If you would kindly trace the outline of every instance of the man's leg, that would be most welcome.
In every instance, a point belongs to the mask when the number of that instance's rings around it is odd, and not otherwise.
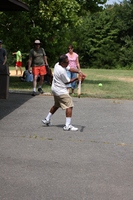
[[[69,107],[71,108],[67,108],[66,111],[66,121],[65,125],[63,129],[66,131],[70,131],[69,130],[73,131],[77,131],[78,129],[78,128],[71,125],[72,111],[73,107]]]
[[[33,75],[33,89],[32,96],[35,96],[36,94],[37,79],[38,75]]]
[[[44,81],[44,75],[40,75],[40,80],[38,88],[38,92],[42,94],[43,94],[42,86]]]
[[[50,121],[52,116],[58,109],[58,107],[54,106],[50,109],[50,110],[46,118],[47,121]]]
[[[65,125],[67,126],[71,124],[72,111],[72,107],[68,108],[66,110],[66,121]]]
[[[52,115],[57,111],[59,107],[53,106],[50,110],[50,112]]]
[[[33,75],[33,91],[35,91],[36,92],[37,80],[38,75]]]
[[[50,121],[52,116],[58,109],[58,107],[54,106],[50,109],[50,110],[47,116],[43,121],[42,119],[43,124],[47,125],[48,127],[50,125]]]
[[[66,110],[66,117],[72,117],[72,107],[68,108]]]
[[[40,79],[39,86],[41,86],[41,88],[44,82],[44,75],[40,75]]]
[[[18,68],[19,67],[15,66],[16,71],[16,75],[18,75]]]
[[[20,65],[20,72],[22,76],[22,67]]]

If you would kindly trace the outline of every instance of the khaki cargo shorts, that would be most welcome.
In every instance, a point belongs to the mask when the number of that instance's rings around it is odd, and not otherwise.
[[[54,97],[55,104],[53,105],[56,107],[60,107],[64,110],[71,107],[75,107],[74,106],[71,96],[68,94],[63,94],[65,95],[55,96]]]

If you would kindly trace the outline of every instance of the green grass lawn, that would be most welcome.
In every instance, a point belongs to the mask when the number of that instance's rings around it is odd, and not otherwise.
[[[81,97],[89,97],[102,98],[121,99],[127,99],[132,100],[133,98],[133,84],[132,71],[130,70],[116,70],[96,69],[82,69],[82,70],[87,76],[83,84],[82,85],[82,92]],[[28,91],[32,91],[32,83],[21,82],[19,78],[20,77],[12,76],[14,77],[10,77],[10,83],[9,90]],[[43,87],[44,92],[51,92],[51,88],[50,85],[44,84]],[[100,83],[102,83],[102,87],[97,86]],[[14,70],[14,68],[10,68],[10,70]],[[75,92],[77,92],[76,89]],[[74,95],[77,96],[77,94]]]

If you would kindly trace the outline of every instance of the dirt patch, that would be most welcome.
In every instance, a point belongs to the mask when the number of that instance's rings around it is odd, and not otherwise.
[[[126,82],[133,82],[133,78],[131,77],[118,77],[108,76],[107,78],[115,80],[118,80]],[[17,70],[10,70],[10,76],[16,76],[16,71]],[[22,76],[20,73],[20,71],[18,71],[18,75],[17,76]],[[100,77],[104,77],[105,76],[99,75],[96,76]]]
[[[110,76],[106,76],[107,78],[114,80],[118,80],[126,82],[133,82],[133,78],[131,77],[118,77]],[[105,77],[105,76],[99,75],[96,76],[99,77]]]
[[[123,81],[128,82],[133,82],[133,78],[130,77],[126,78],[128,77],[124,78],[119,78],[117,79]]]
[[[16,70],[10,70],[10,76],[22,76],[20,73],[20,71],[18,71],[18,75],[16,75]]]

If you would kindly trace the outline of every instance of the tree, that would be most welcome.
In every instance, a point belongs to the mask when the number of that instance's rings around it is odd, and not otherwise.
[[[119,48],[119,46],[116,42],[117,38],[118,30],[117,28],[113,28],[114,18],[114,16],[106,10],[102,12],[94,13],[93,15],[89,15],[85,18],[84,18],[83,22],[79,28],[78,30],[79,36],[76,40],[77,42],[78,40],[78,49],[82,58],[81,63],[82,61],[82,65],[99,68],[113,68],[116,63],[116,53]]]
[[[3,26],[3,29],[1,31],[1,36],[6,44],[7,49],[11,49],[9,50],[13,52],[16,47],[20,47],[22,52],[29,52],[29,50],[32,46],[34,39],[40,39],[45,47],[49,58],[55,60],[60,53],[64,51],[67,44],[69,40],[69,35],[66,33],[70,26],[74,26],[78,21],[78,16],[77,14],[81,6],[74,0],[58,0],[48,1],[50,0],[45,1],[39,0],[41,1],[35,0],[25,0],[25,2],[29,4],[30,10],[29,12],[2,12],[1,15],[0,22]]]
[[[107,68],[109,69],[117,67],[115,66],[127,67],[131,67],[133,60],[132,54],[133,50],[132,46],[133,42],[132,31],[133,33],[133,28],[132,24],[133,22],[132,18],[133,12],[133,7],[132,3],[128,1],[121,4],[116,4],[107,6],[103,11],[91,14],[90,13],[85,17],[82,18],[82,23],[77,27],[72,30],[75,34],[75,38],[72,34],[73,41],[75,41],[76,47],[81,59],[81,64],[85,67],[89,65],[89,67],[103,68]]]

